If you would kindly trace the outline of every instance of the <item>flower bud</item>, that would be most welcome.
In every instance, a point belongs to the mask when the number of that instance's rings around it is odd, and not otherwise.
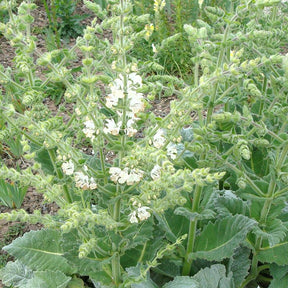
[[[246,187],[246,182],[244,178],[242,177],[240,177],[237,181],[237,183],[236,183],[239,188],[241,189],[245,189]]]

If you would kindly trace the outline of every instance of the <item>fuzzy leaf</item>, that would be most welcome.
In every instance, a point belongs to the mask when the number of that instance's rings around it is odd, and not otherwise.
[[[258,254],[258,260],[264,263],[275,263],[280,266],[284,265],[288,265],[288,252],[287,254],[288,248],[288,238],[286,237],[285,241],[276,245],[272,247],[266,247],[261,249]]]
[[[46,150],[39,149],[36,153],[35,160],[36,161],[41,164],[41,169],[47,174],[55,175],[54,174],[54,167],[51,161],[48,151]],[[33,149],[33,146],[32,147]]]
[[[211,268],[206,268],[199,271],[193,278],[194,279],[199,283],[199,287],[212,288],[234,288],[233,280],[232,277],[232,273],[229,273],[228,277],[226,277],[226,269],[224,265],[219,264],[215,264],[210,267]]]
[[[141,263],[140,265],[138,262],[137,266],[130,267],[125,269],[127,273],[124,277],[128,277],[123,281],[125,282],[124,287],[139,288],[159,288],[151,279],[149,274],[149,272],[145,280],[141,275],[142,271]],[[132,286],[131,284],[132,282]]]
[[[251,260],[249,258],[251,251],[249,248],[245,247],[240,247],[235,250],[233,255],[229,262],[228,267],[228,271],[232,272],[233,274],[233,278],[234,286],[236,287],[240,287],[240,285],[248,274],[249,272],[250,265]]]
[[[145,280],[139,283],[133,284],[132,283],[131,288],[158,288],[158,286],[150,279],[146,279],[148,280]]]
[[[204,229],[200,235],[196,238],[195,245],[195,251],[198,252],[191,253],[190,257],[196,258],[200,258],[212,261],[221,261],[222,259],[232,257],[234,249],[238,247],[240,243],[244,240],[248,232],[249,232],[257,222],[242,215],[236,215],[217,220],[215,223],[209,223]]]
[[[266,224],[265,226],[265,230],[263,229],[261,230],[258,226],[253,232],[258,236],[263,238],[261,239],[267,239],[269,243],[269,246],[272,247],[278,244],[284,239],[286,235],[288,230],[286,226],[283,224],[281,220],[277,219],[269,219]]]
[[[191,278],[192,277],[184,276],[176,276],[174,280],[164,285],[163,288],[200,288],[199,283]]]
[[[157,272],[158,274],[163,275],[169,277],[176,277],[182,274],[180,274],[182,261],[178,261],[180,262],[178,263],[174,260],[175,261],[171,261],[170,259],[163,258],[165,259],[162,259],[161,264],[153,268],[153,271]]]
[[[76,229],[72,229],[69,233],[65,233],[63,236],[61,245],[65,252],[64,256],[72,266],[76,269],[79,274],[84,275],[89,275],[99,270],[102,265],[110,261],[110,260],[107,256],[105,260],[95,257],[94,253],[90,253],[87,257],[81,258],[78,257],[79,251],[79,247],[82,243],[79,237],[78,233]],[[104,250],[109,249],[108,241],[103,237],[104,233],[101,233],[100,229],[98,229],[98,236],[96,231],[95,234],[99,238],[99,243],[103,244],[100,248]],[[107,248],[106,246],[107,243]]]
[[[218,213],[219,214],[223,216],[234,215],[239,214],[246,215],[247,211],[248,211],[249,207],[246,201],[244,201],[240,198],[235,195],[232,191],[228,190],[226,190],[223,196],[219,196],[215,198],[214,205],[214,206]]]
[[[108,287],[111,282],[112,281],[110,276],[104,271],[97,271],[99,272],[94,272],[90,274],[89,275],[90,280],[92,281],[96,288],[97,287]]]
[[[123,268],[130,267],[137,264],[139,261],[139,259],[143,259],[141,260],[144,264],[147,261],[152,261],[152,259],[156,257],[157,252],[161,246],[163,241],[162,238],[154,236],[156,237],[148,241],[144,244],[138,246],[132,249],[125,251],[125,253],[121,258],[121,264]]]
[[[156,215],[157,221],[158,219],[159,225],[158,223],[159,228],[163,230],[167,239],[172,242],[175,242],[178,237],[184,234],[188,233],[189,221],[185,218],[184,217],[175,215],[173,211],[169,210],[165,212],[165,217],[164,217],[160,215]]]
[[[71,267],[63,256],[63,252],[60,245],[61,236],[60,232],[53,230],[45,230],[33,231],[24,234],[24,236],[16,239],[10,244],[4,247],[3,249],[21,261],[25,265],[32,269],[39,270],[46,270],[57,271],[65,273],[73,273]]]
[[[270,272],[273,278],[270,285],[269,284],[269,288],[287,288],[288,278],[288,266],[279,266],[275,264],[272,264],[270,270]]]
[[[194,137],[194,133],[192,128],[190,127],[186,128],[182,128],[181,133],[182,140],[185,142],[190,142],[192,141]]]
[[[23,288],[65,288],[70,280],[72,278],[67,276],[63,273],[58,271],[36,271],[34,274],[33,278],[29,280]]]
[[[1,278],[3,284],[7,286],[13,285],[15,287],[24,287],[28,280],[32,278],[33,274],[32,270],[31,270],[26,266],[18,260],[14,261],[16,262],[8,262],[6,266],[0,270],[0,280]]]
[[[177,207],[174,212],[176,215],[180,215],[185,217],[191,221],[196,219],[199,220],[210,219],[215,217],[215,212],[209,209],[205,209],[200,213],[188,211],[190,210],[184,207]]]

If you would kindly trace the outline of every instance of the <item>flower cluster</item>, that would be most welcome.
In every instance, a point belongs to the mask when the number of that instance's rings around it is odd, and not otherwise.
[[[75,172],[74,174],[74,164],[71,159],[67,162],[64,162],[61,166],[62,169],[64,174],[69,175],[75,174],[74,177],[76,187],[80,188],[84,190],[90,189],[92,190],[97,188],[97,185],[94,178],[92,177],[89,178],[87,174],[86,176],[83,172]],[[88,167],[84,166],[84,169],[87,170],[87,168]]]
[[[166,4],[165,0],[154,0],[154,10],[156,13],[162,10],[164,9],[162,8],[164,8]]]
[[[75,176],[74,177],[76,185],[76,187],[80,188],[84,190],[92,189],[91,190],[98,188],[94,178],[92,177],[89,178],[88,176],[81,172],[75,172]]]
[[[110,86],[111,93],[106,96],[106,106],[109,108],[117,107],[121,98],[124,102],[125,94],[127,92],[127,98],[129,110],[125,112],[128,119],[124,119],[126,123],[124,130],[127,136],[132,137],[137,133],[137,130],[133,127],[138,119],[136,116],[137,113],[144,111],[143,94],[136,91],[136,89],[142,86],[142,78],[134,72],[127,75],[127,84],[125,88],[124,82],[124,78],[121,74],[117,80],[116,78]],[[116,123],[114,119],[107,119],[103,132],[106,134],[118,135],[120,131],[121,127],[123,123],[121,120]],[[118,117],[120,119],[123,115],[123,111],[117,111]]]
[[[146,32],[144,37],[146,41],[148,41],[154,30],[154,25],[152,24],[146,24],[145,26],[145,30]]]
[[[74,164],[71,159],[67,162],[65,162],[61,165],[62,171],[63,169],[64,174],[68,175],[72,175],[74,171]]]
[[[167,147],[167,155],[173,160],[175,160],[177,157],[177,146],[175,144],[171,143],[169,143],[169,145]]]
[[[166,139],[164,136],[164,131],[163,129],[159,129],[155,135],[154,135],[153,139],[153,143],[154,147],[159,149],[163,147],[165,145]]]
[[[151,178],[154,180],[156,180],[160,178],[161,176],[161,171],[162,169],[157,163],[153,168],[150,173]]]
[[[88,118],[87,118],[85,122],[84,121],[85,128],[82,130],[88,139],[89,137],[92,141],[95,137],[95,132],[96,134],[95,126],[94,122]]]
[[[104,128],[103,131],[106,134],[111,134],[115,136],[119,134],[120,129],[122,125],[122,121],[120,121],[116,124],[114,120],[112,119],[106,119],[106,123]]]
[[[134,72],[128,75],[127,90],[128,91],[123,91],[125,90],[124,83],[124,78],[121,74],[117,80],[116,78],[110,86],[111,93],[106,96],[106,105],[108,108],[112,108],[113,106],[117,106],[118,104],[119,99],[124,99],[125,93],[126,92],[128,96],[130,110],[134,113],[137,113],[144,110],[143,95],[144,94],[136,92],[136,88],[142,87],[142,78]]]
[[[130,223],[137,223],[143,221],[147,219],[151,216],[150,212],[146,211],[151,208],[144,206],[142,207],[137,208],[137,210],[129,214],[129,219]]]
[[[130,172],[129,169],[127,167],[122,170],[120,168],[116,167],[111,167],[109,170],[110,176],[111,174],[110,179],[115,183],[123,184],[125,183],[128,185],[132,185],[136,183],[140,182],[143,177],[144,173],[142,170],[138,169],[130,169]]]

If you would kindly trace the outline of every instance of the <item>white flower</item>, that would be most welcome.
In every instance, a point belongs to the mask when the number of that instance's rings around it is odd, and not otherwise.
[[[143,94],[137,92],[133,90],[129,90],[128,93],[128,97],[130,101],[129,102],[129,107],[134,114],[138,113],[139,112],[144,111],[145,107],[143,100]]]
[[[154,147],[158,148],[159,149],[163,147],[165,143],[166,140],[164,136],[164,132],[163,129],[159,129],[155,135],[154,135],[153,139],[153,143]]]
[[[136,216],[136,211],[133,211],[133,212],[129,214],[129,219],[130,223],[138,223],[138,220]]]
[[[162,169],[157,163],[153,168],[150,173],[151,178],[154,180],[155,180],[159,179],[161,175],[161,171]]]
[[[106,96],[106,105],[108,108],[112,108],[112,106],[116,106],[118,104],[118,100],[124,98],[124,93],[121,87],[121,89],[117,88],[119,87],[113,86],[111,88],[111,93]]]
[[[140,182],[144,174],[145,173],[141,170],[137,169],[132,169],[129,175],[128,174],[127,182],[126,180],[128,186],[129,185],[134,185],[132,184],[136,183]]]
[[[109,170],[110,176],[111,174],[110,178],[114,183],[118,183],[117,182],[120,176],[121,170],[120,168],[116,167],[111,167]]]
[[[95,137],[95,125],[93,121],[88,119],[84,122],[85,128],[81,131],[83,131],[87,138],[91,138],[93,140]]]
[[[130,80],[129,82],[135,86],[141,87],[142,85],[142,80],[141,76],[136,74],[137,73],[132,73],[128,75],[128,79]]]
[[[75,179],[76,187],[80,188],[84,190],[86,190],[90,188],[89,178],[86,174],[85,176],[82,172],[76,172],[74,177]]]
[[[97,188],[97,185],[94,178],[92,177],[91,176],[90,181],[89,187],[92,191],[93,190]]]
[[[139,182],[142,178],[144,174],[145,173],[141,170],[137,169],[132,169],[130,173],[129,174],[129,170],[127,167],[122,170],[120,168],[116,167],[111,167],[109,170],[110,176],[111,174],[110,178],[114,183],[118,183],[117,182],[121,184],[127,183],[127,185],[132,185],[135,183]]]
[[[103,130],[104,133],[107,134],[118,135],[122,124],[122,121],[121,121],[116,124],[114,120],[112,119],[106,119],[106,125]]]
[[[137,130],[131,126],[134,124],[134,120],[133,119],[129,119],[127,122],[125,132],[126,133],[128,137],[133,137],[137,132]]]
[[[157,53],[158,52],[156,47],[155,46],[153,42],[152,44],[152,49],[153,53]]]
[[[71,159],[70,158],[69,162],[65,162],[61,165],[62,171],[63,169],[64,174],[68,175],[72,175],[74,171],[74,165]]]
[[[128,172],[128,168],[124,168],[124,170],[123,170],[119,173],[119,177],[118,181],[120,184],[124,184],[128,179],[129,175]]]
[[[141,207],[140,206],[137,210],[137,215],[140,221],[142,221],[147,219],[152,215],[146,210],[150,209],[149,207],[145,206]]]
[[[81,112],[79,108],[77,107],[75,110],[76,115],[79,115],[77,116],[81,115]]]
[[[175,144],[169,143],[169,145],[167,147],[167,155],[173,160],[175,160],[177,157],[177,148]]]

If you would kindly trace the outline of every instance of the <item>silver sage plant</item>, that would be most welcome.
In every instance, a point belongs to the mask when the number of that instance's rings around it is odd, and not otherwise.
[[[37,38],[32,36],[33,18],[30,13],[37,8],[33,1],[22,1],[14,13],[14,1],[4,1],[3,6],[9,13],[10,21],[0,24],[0,30],[15,50],[14,67],[0,67],[0,78],[4,93],[1,97],[0,110],[2,122],[0,140],[9,135],[20,135],[25,158],[30,167],[20,171],[3,165],[0,169],[0,177],[34,188],[43,195],[45,202],[58,204],[59,209],[55,215],[43,214],[39,211],[30,214],[22,209],[0,214],[0,219],[44,224],[44,229],[29,232],[3,248],[17,259],[7,264],[0,273],[3,284],[18,287],[167,287],[243,288],[249,284],[255,287],[262,281],[269,283],[272,288],[287,278],[288,259],[285,252],[288,244],[287,190],[287,98],[288,58],[280,49],[287,41],[287,4],[280,1],[232,1],[229,11],[200,2],[201,16],[195,24],[185,23],[182,34],[193,62],[192,84],[171,75],[157,74],[164,69],[158,62],[157,51],[162,53],[180,37],[174,34],[151,47],[146,27],[151,27],[151,15],[133,15],[133,2],[128,0],[110,1],[108,11],[91,1],[82,1],[96,16],[73,47],[41,53],[37,47]],[[64,98],[57,115],[53,115],[44,103],[52,83],[61,83],[65,88]],[[167,91],[173,95],[168,116],[157,117],[151,109],[151,95],[166,95]],[[141,43],[151,50],[151,60],[144,62],[133,54],[133,46]],[[155,14],[165,11],[165,1],[154,1]],[[74,73],[73,62],[81,54],[81,72]],[[39,77],[40,65],[42,70],[46,69],[45,79]],[[271,7],[271,13],[263,13],[265,7]]]

